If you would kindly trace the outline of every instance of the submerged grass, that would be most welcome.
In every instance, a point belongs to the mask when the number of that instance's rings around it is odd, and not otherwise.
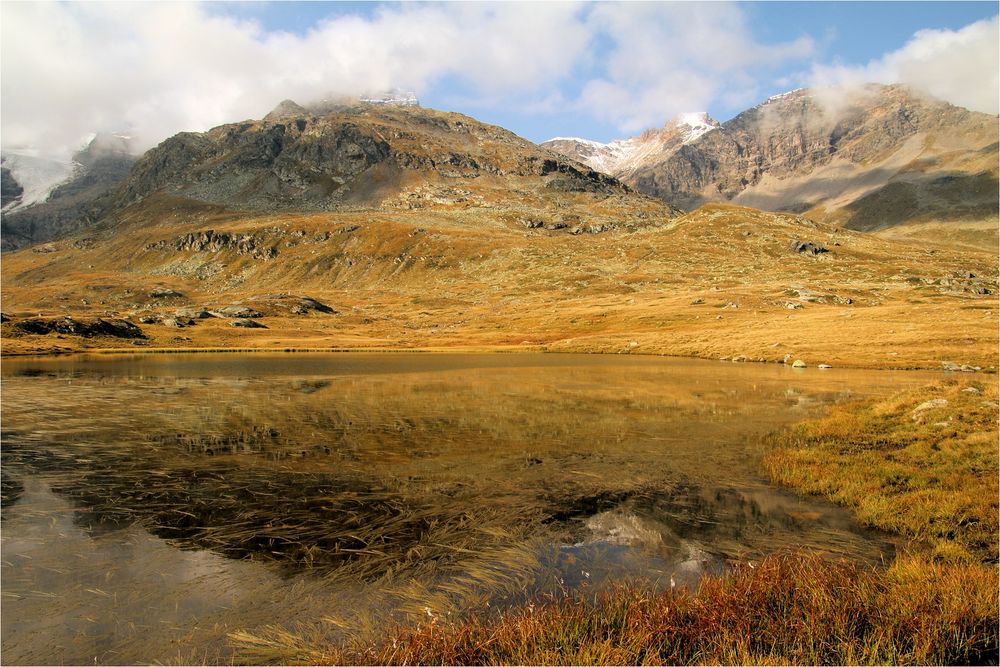
[[[756,564],[737,565],[721,577],[705,577],[696,590],[654,590],[647,584],[622,584],[590,594],[585,589],[520,605],[505,611],[474,613],[455,620],[435,615],[418,627],[396,627],[378,640],[362,639],[334,645],[311,642],[279,629],[233,635],[248,659],[258,662],[362,664],[997,664],[1000,657],[997,551],[998,515],[997,388],[992,384],[949,381],[888,398],[838,407],[823,417],[769,438],[764,466],[775,480],[807,493],[823,495],[854,510],[863,523],[904,537],[908,548],[887,568],[828,560],[816,555],[773,555]]]

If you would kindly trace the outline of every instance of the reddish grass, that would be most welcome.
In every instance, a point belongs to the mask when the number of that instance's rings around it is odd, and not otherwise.
[[[906,556],[885,570],[808,556],[773,556],[752,567],[744,564],[722,578],[706,578],[696,592],[652,591],[646,586],[619,585],[591,597],[579,592],[560,600],[542,600],[497,614],[475,616],[455,623],[435,619],[416,628],[399,628],[379,641],[320,648],[303,646],[292,635],[241,637],[253,657],[288,662],[354,664],[996,664],[998,649],[997,568],[977,564],[949,565]]]

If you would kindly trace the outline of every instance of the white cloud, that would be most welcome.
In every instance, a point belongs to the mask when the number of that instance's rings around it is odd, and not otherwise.
[[[613,42],[604,75],[593,79],[585,85],[578,105],[630,133],[660,123],[681,113],[708,109],[715,100],[723,98],[729,106],[748,103],[757,98],[757,75],[790,59],[809,57],[815,48],[812,39],[805,37],[774,45],[761,44],[754,39],[739,5],[724,2],[679,3],[648,3],[598,4],[589,16],[590,26]]]
[[[330,94],[355,94],[397,87],[420,91],[446,75],[464,80],[472,91],[487,97],[536,94],[572,69],[591,38],[577,4],[405,4],[379,9],[371,17],[345,16],[321,22],[304,35],[264,31],[258,23],[210,14],[203,5],[183,3],[87,3],[2,3],[2,78],[2,137],[4,146],[33,145],[52,155],[65,155],[92,131],[130,131],[145,148],[181,130],[203,130],[222,123],[262,115],[284,97],[306,102]]]
[[[342,15],[322,21],[303,34],[267,31],[258,22],[214,14],[201,3],[0,2],[0,131],[4,148],[27,144],[55,157],[65,157],[94,131],[128,131],[145,148],[181,130],[204,130],[219,124],[261,116],[285,97],[304,103],[332,94],[350,95],[396,87],[467,101],[465,106],[550,115],[571,114],[613,124],[623,133],[640,131],[683,112],[703,110],[721,104],[733,110],[760,100],[760,80],[788,63],[813,58],[817,47],[809,36],[771,45],[756,40],[740,5],[720,2],[620,3],[403,3],[379,7],[364,15]],[[862,68],[836,67],[814,68],[816,82],[842,83],[849,80],[906,81],[957,104],[997,113],[997,19],[954,31],[923,31],[902,49]]]
[[[817,66],[813,69],[811,85],[821,87],[849,87],[871,82],[890,84],[901,83],[923,90],[938,98],[969,109],[994,114],[1000,112],[1000,27],[997,17],[971,24],[959,30],[923,30],[915,33],[912,39],[902,47],[862,66]]]

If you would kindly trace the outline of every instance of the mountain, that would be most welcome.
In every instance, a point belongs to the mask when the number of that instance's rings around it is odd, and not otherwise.
[[[0,244],[5,251],[45,241],[93,223],[103,215],[109,203],[111,194],[125,178],[136,160],[128,137],[98,133],[75,155],[71,163],[62,163],[17,153],[4,155],[4,210],[0,227]]]
[[[535,188],[572,193],[584,192],[602,196],[626,193],[626,188],[613,178],[556,156],[509,132],[459,114],[441,112],[416,106],[385,104],[334,105],[332,112],[317,114],[286,99],[262,120],[223,125],[204,133],[180,133],[147,152],[135,166],[116,197],[119,206],[127,206],[157,192],[202,202],[243,209],[312,211],[333,210],[347,206],[389,205],[393,198],[412,195],[412,185],[419,183],[426,188],[421,196],[453,197],[443,190],[435,196],[431,191],[463,184],[478,190],[492,190],[503,198],[515,182]]]
[[[143,155],[120,184],[100,200],[96,219],[47,243],[7,253],[2,264],[3,354],[105,348],[508,348],[562,351],[667,354],[880,367],[941,367],[942,362],[996,367],[996,253],[925,247],[875,238],[795,214],[779,214],[715,203],[683,215],[660,200],[631,190],[614,178],[469,117],[415,106],[344,103],[328,111],[285,103],[267,117],[174,136]],[[681,150],[722,132],[713,128]]]
[[[624,179],[636,170],[657,157],[674,153],[682,146],[694,141],[706,133],[719,127],[719,123],[704,112],[686,114],[666,123],[662,128],[647,130],[637,137],[612,141],[606,144],[584,139],[559,137],[543,142],[541,146],[580,161],[598,171]]]
[[[998,168],[998,125],[996,116],[973,112],[928,97],[902,86],[870,85],[853,92],[803,88],[771,98],[689,141],[651,143],[649,133],[607,145],[643,146],[627,161],[605,160],[600,167],[636,189],[688,210],[710,201],[726,201],[768,210],[794,212],[859,230],[876,231],[902,226],[919,236],[921,224],[959,223],[951,228],[980,229],[979,245],[996,247]],[[562,142],[545,144],[576,159],[589,157]]]

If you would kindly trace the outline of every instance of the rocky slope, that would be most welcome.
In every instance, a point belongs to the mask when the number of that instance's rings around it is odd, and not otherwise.
[[[555,156],[505,130],[456,114],[415,107],[357,104],[317,114],[287,100],[261,120],[225,125],[203,133],[181,133],[148,152],[137,164],[118,195],[118,206],[130,205],[156,192],[223,206],[259,210],[331,211],[346,206],[376,206],[398,196],[415,183],[453,187],[466,183],[492,181],[506,187],[511,179],[523,179],[554,191],[590,193],[601,197],[625,193],[625,188],[613,178]]]
[[[114,135],[97,134],[84,149],[75,154],[72,164],[61,167],[44,164],[39,168],[37,159],[26,166],[24,156],[13,156],[6,159],[5,164],[16,161],[22,168],[33,165],[37,172],[31,186],[26,187],[17,181],[15,171],[4,168],[4,211],[0,225],[0,244],[3,250],[9,250],[49,240],[93,224],[102,217],[110,205],[114,191],[124,181],[136,159],[127,138]],[[22,193],[14,194],[19,187]]]
[[[902,224],[924,222],[995,223],[998,213],[997,197],[998,127],[995,116],[968,111],[922,95],[901,86],[871,85],[851,93],[804,89],[776,96],[689,142],[651,144],[649,133],[627,141],[648,147],[639,161],[602,163],[606,172],[645,192],[688,210],[710,201],[728,201],[767,210],[798,212],[856,229],[875,231]],[[577,148],[556,142],[549,147],[578,159],[590,159]]]

